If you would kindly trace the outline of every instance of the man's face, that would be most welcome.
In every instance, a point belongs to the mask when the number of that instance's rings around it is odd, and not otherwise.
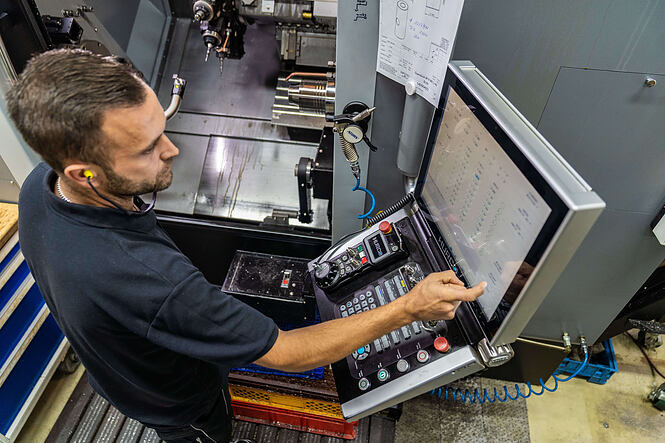
[[[162,190],[170,186],[173,175],[171,168],[172,162],[179,152],[178,148],[168,139],[164,133],[166,118],[154,92],[146,85],[146,98],[143,104],[133,107],[112,109],[103,113],[102,126],[109,166],[103,170],[107,178],[103,184],[107,193],[120,196],[133,196]]]

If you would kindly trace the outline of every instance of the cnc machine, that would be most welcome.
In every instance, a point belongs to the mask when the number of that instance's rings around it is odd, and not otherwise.
[[[9,80],[22,69],[30,54],[59,46],[80,47],[125,58],[141,70],[165,108],[171,108],[166,133],[181,150],[173,165],[174,185],[159,194],[156,206],[160,223],[211,282],[222,285],[236,249],[307,261],[311,287],[323,321],[370,310],[403,295],[429,272],[451,268],[469,285],[485,279],[492,283],[483,299],[460,307],[456,320],[419,323],[394,331],[333,365],[345,417],[353,420],[464,376],[485,370],[485,375],[522,381],[548,377],[564,356],[565,336],[576,343],[585,335],[593,344],[664,255],[649,226],[662,205],[649,202],[633,211],[623,211],[624,197],[614,198],[616,192],[586,160],[599,156],[591,142],[579,147],[563,136],[577,123],[568,119],[570,110],[588,109],[575,101],[568,76],[598,74],[562,71],[563,84],[543,83],[552,101],[541,126],[530,102],[516,92],[513,79],[523,77],[500,70],[475,37],[481,32],[494,39],[477,3],[467,0],[454,57],[472,61],[450,63],[439,106],[431,106],[375,70],[379,33],[379,0],[340,2],[325,0],[136,0],[124,2],[21,1],[10,13],[27,17],[24,27],[0,17],[2,75]],[[606,245],[610,227],[633,233],[632,243],[623,245],[644,269],[629,276],[632,291],[594,293],[589,282],[603,279],[600,270],[586,276],[585,270],[598,267],[599,244]],[[1,155],[19,183],[37,160],[12,132],[13,146]],[[641,83],[626,99],[656,103],[655,75],[650,86]],[[360,186],[375,191],[375,213],[383,209],[385,217],[360,219],[356,216],[372,211],[372,200],[359,190]],[[505,207],[503,215],[477,206],[492,196]],[[492,173],[506,176],[495,188],[484,180]],[[610,166],[623,155],[617,151],[603,158]],[[570,290],[578,280],[586,283],[583,295]],[[35,38],[7,41],[18,32]],[[605,300],[597,310],[589,300]],[[590,95],[598,84],[588,80]],[[298,302],[315,303],[309,295]],[[537,355],[541,365],[528,364]],[[531,88],[534,98],[544,94]],[[627,222],[639,218],[639,226]]]

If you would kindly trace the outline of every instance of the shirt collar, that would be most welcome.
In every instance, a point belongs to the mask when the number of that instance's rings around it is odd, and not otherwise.
[[[138,212],[122,211],[116,208],[100,207],[66,202],[52,191],[58,175],[51,168],[44,164],[45,172],[43,177],[42,186],[44,203],[62,215],[75,221],[88,225],[109,228],[123,229],[146,232],[155,228],[156,224],[156,216],[153,210],[143,213]]]

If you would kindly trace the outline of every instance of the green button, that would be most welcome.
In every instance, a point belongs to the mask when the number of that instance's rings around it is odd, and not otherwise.
[[[361,252],[363,251],[363,247],[362,246],[358,246],[357,249],[360,253]]]
[[[378,371],[377,376],[378,380],[383,382],[384,381],[388,379],[389,375],[388,371],[386,369],[382,369]]]

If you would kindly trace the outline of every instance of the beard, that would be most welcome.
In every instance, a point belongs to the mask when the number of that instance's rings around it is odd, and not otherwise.
[[[134,182],[118,174],[110,168],[105,171],[107,182],[106,186],[109,193],[120,196],[127,197],[136,196],[160,191],[169,187],[172,182],[173,174],[171,167],[172,161],[168,161],[159,172],[154,180],[146,180],[138,182]]]

